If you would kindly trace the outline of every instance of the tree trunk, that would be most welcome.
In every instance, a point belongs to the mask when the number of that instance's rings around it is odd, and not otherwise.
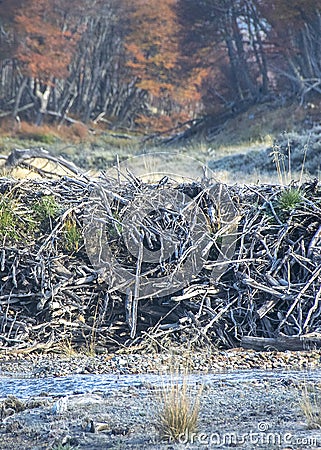
[[[38,98],[40,102],[40,106],[38,110],[36,121],[36,125],[38,126],[42,124],[43,118],[47,110],[50,95],[51,91],[51,87],[48,83],[46,86],[44,92],[42,92],[40,86],[40,82],[37,80],[35,80],[35,94],[37,98]]]
[[[312,333],[307,335],[297,336],[281,336],[277,338],[268,338],[260,337],[244,336],[241,340],[241,347],[248,349],[252,349],[260,351],[263,350],[274,350],[281,351],[292,350],[290,351],[308,350],[321,348],[321,333]]]

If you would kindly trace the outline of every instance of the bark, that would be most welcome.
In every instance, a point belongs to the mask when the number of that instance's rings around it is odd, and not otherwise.
[[[293,351],[306,350],[321,348],[321,333],[314,333],[309,335],[295,336],[281,336],[277,338],[268,338],[260,337],[244,336],[241,340],[241,347],[248,349],[252,349],[260,351],[263,350],[271,350],[284,351],[289,350]]]
[[[51,91],[51,86],[48,84],[45,86],[43,92],[41,89],[40,82],[37,80],[35,80],[35,94],[38,99],[40,103],[39,108],[37,113],[36,124],[37,125],[41,125],[43,120],[43,118],[46,113],[48,107],[49,99]]]

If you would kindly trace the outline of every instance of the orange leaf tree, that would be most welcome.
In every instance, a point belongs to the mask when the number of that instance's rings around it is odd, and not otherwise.
[[[182,61],[179,43],[179,26],[176,8],[177,0],[165,0],[161,2],[157,0],[135,0],[131,2],[124,0],[129,17],[126,45],[128,56],[127,66],[131,68],[136,78],[136,85],[147,92],[149,97],[147,114],[154,117],[149,120],[155,128],[167,128],[187,119],[195,112],[199,99],[198,87],[200,83],[199,73],[192,84],[182,76]],[[147,127],[148,119],[143,116],[139,121]]]
[[[16,32],[19,38],[20,43],[17,48],[16,55],[17,60],[21,62],[23,70],[28,76],[37,78],[44,82],[50,81],[54,78],[63,78],[67,76],[68,72],[68,66],[72,58],[78,36],[77,32],[71,32],[67,26],[65,14],[63,14],[62,0],[52,0],[49,2],[46,0],[26,0],[25,8],[20,8],[15,11],[14,21],[16,26]]]

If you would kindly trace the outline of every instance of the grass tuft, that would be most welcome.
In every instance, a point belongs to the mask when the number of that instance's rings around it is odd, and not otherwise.
[[[0,238],[5,240],[7,239],[12,242],[18,242],[26,239],[29,240],[35,228],[36,223],[29,210],[24,207],[17,199],[13,198],[9,195],[0,195]]]
[[[39,200],[35,203],[33,208],[37,215],[40,220],[50,219],[54,219],[59,215],[60,211],[60,207],[53,195],[45,195]]]
[[[310,389],[306,386],[303,392],[302,398],[300,402],[300,406],[302,410],[305,417],[306,417],[308,429],[321,429],[321,398],[320,393],[318,393],[315,387],[310,388]]]
[[[58,346],[58,351],[63,355],[68,358],[71,358],[79,355],[79,353],[74,346],[71,337],[70,339],[66,339],[60,342]]]
[[[53,447],[52,446],[52,450],[76,450],[78,447],[71,446],[71,445],[67,443],[68,444],[64,444],[60,443],[61,444],[58,444]]]
[[[80,243],[82,239],[82,233],[75,219],[73,218],[68,218],[64,223],[63,231],[64,235],[64,245],[67,251],[72,252],[77,252],[79,249]]]
[[[282,211],[289,211],[293,210],[301,203],[302,199],[302,195],[299,189],[294,187],[289,187],[291,188],[286,189],[282,192],[278,198],[277,203],[278,208]]]
[[[18,220],[15,211],[15,205],[12,200],[2,196],[0,199],[0,237],[6,237],[16,239],[18,238],[17,227]]]
[[[197,429],[200,407],[200,401],[201,389],[195,394],[193,400],[191,390],[188,385],[186,375],[183,379],[182,384],[178,381],[173,382],[163,387],[160,397],[159,409],[157,413],[156,426],[162,439],[172,442],[178,442],[183,439],[184,442],[190,440]]]

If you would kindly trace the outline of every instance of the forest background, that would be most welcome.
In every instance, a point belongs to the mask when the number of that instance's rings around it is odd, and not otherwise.
[[[315,0],[172,0],[68,0],[0,0],[0,118],[4,121],[24,121],[39,125],[44,123],[67,124],[75,121],[110,128],[140,129],[147,133],[191,125],[196,118],[202,116],[216,117],[225,113],[237,114],[255,105],[273,101],[284,103],[295,100],[300,106],[312,105],[317,113],[321,90],[321,1]]]

